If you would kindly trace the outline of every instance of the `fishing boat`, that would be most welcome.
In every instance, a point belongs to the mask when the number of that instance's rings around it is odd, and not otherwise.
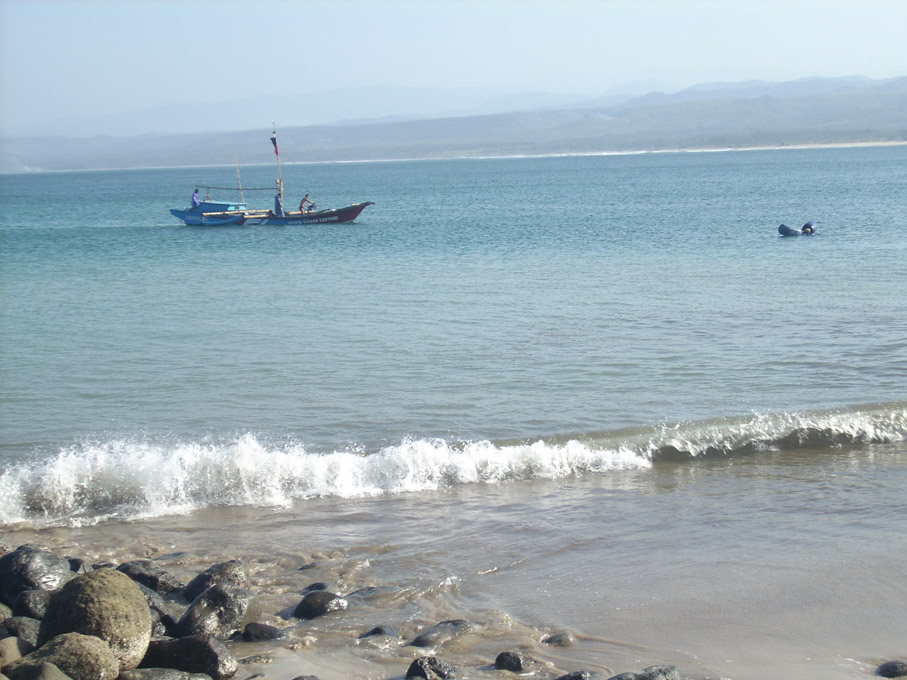
[[[244,196],[244,191],[274,191],[274,187],[260,188],[243,188],[238,167],[237,168],[237,187],[196,186],[196,195],[200,189],[206,190],[205,198],[192,207],[183,209],[170,209],[171,214],[188,225],[197,226],[260,225],[271,226],[344,223],[354,221],[366,207],[375,204],[370,201],[351,204],[344,207],[318,210],[314,204],[298,211],[286,211],[283,207],[284,188],[282,178],[279,151],[275,127],[271,140],[277,160],[277,192],[275,196],[273,209],[249,209]],[[211,191],[229,191],[238,193],[239,201],[227,201],[215,200],[212,196]]]

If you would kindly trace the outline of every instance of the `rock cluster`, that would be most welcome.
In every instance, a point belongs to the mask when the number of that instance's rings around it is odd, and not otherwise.
[[[151,560],[132,561],[118,566],[110,564],[89,565],[80,559],[62,558],[39,546],[25,545],[0,555],[0,680],[227,680],[235,675],[240,663],[225,643],[237,639],[254,642],[280,639],[285,631],[259,621],[262,611],[243,564],[236,560],[214,565],[184,585]],[[379,625],[359,634],[358,639],[381,638],[403,648],[417,648],[426,655],[413,659],[404,673],[407,679],[446,680],[459,676],[452,664],[433,655],[442,646],[479,629],[464,619],[453,619],[436,623],[406,642],[391,625]],[[339,616],[353,604],[381,593],[380,589],[363,589],[341,597],[335,584],[315,583],[302,590],[302,598],[291,614],[300,621],[326,616]],[[527,675],[548,680],[545,669],[523,651],[506,650],[500,653],[488,667],[498,672]],[[607,680],[684,680],[678,668],[661,665],[613,676]],[[889,661],[877,667],[875,675],[886,678],[907,677],[907,661]],[[563,631],[541,638],[540,643],[565,648],[575,643],[572,634]],[[553,680],[591,680],[603,677],[581,670],[559,676]],[[311,676],[300,676],[293,680],[319,680]],[[183,611],[177,619],[170,611]]]
[[[118,565],[101,564],[90,566],[80,560],[60,557],[40,546],[25,545],[0,556],[0,678],[27,680],[40,677],[49,680],[203,680],[225,680],[235,675],[239,662],[224,644],[229,637],[246,634],[249,639],[273,639],[280,631],[257,621],[261,611],[242,564],[236,561],[213,566],[186,586],[152,561],[140,560]],[[171,618],[169,604],[188,604],[179,620]]]

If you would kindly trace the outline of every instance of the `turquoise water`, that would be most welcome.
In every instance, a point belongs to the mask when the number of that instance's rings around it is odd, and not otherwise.
[[[205,561],[268,554],[289,563],[300,540],[344,548],[335,568],[387,582],[404,573],[412,610],[437,621],[489,607],[530,627],[553,623],[586,633],[576,659],[617,672],[674,660],[695,677],[845,678],[887,655],[902,654],[904,593],[895,575],[905,544],[903,486],[907,475],[907,147],[890,147],[284,166],[288,206],[309,192],[322,208],[374,200],[355,223],[337,226],[192,228],[179,224],[167,210],[187,205],[195,184],[232,185],[235,168],[196,168],[0,176],[2,227],[0,234],[0,527],[17,540],[39,540],[102,556],[189,551]],[[272,186],[273,167],[242,168],[244,186]],[[778,224],[796,226],[818,220],[814,237],[780,238]],[[372,678],[354,653],[334,665]],[[565,573],[573,579],[550,595],[550,580]],[[271,205],[268,193],[246,197],[250,204]],[[309,670],[328,680],[336,676],[317,664]],[[460,583],[454,592],[424,584]],[[368,661],[396,668],[397,657]]]
[[[895,401],[904,397],[907,210],[903,197],[905,149],[883,148],[297,166],[284,169],[287,186],[314,194],[324,206],[376,200],[356,223],[332,228],[192,229],[179,225],[166,209],[186,203],[194,182],[232,185],[233,168],[5,176],[3,180],[3,442],[7,455],[32,455],[36,445],[51,452],[76,438],[230,437],[246,431],[295,440],[324,452],[353,443],[368,449],[409,436],[481,439],[540,437],[674,421]],[[779,239],[777,223],[799,224],[819,219],[819,235],[809,239]],[[244,170],[244,185],[272,184],[271,167]]]

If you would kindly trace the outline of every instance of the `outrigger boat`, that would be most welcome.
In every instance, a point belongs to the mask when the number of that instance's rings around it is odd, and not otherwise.
[[[313,205],[311,209],[295,211],[285,211],[283,207],[283,198],[284,190],[275,128],[271,138],[277,158],[277,191],[273,210],[250,210],[245,202],[244,191],[273,191],[273,188],[249,188],[243,189],[237,167],[237,187],[218,187],[197,185],[196,190],[205,189],[207,195],[197,206],[185,209],[170,209],[171,214],[191,226],[263,225],[270,226],[336,223],[342,223],[354,221],[364,209],[374,203],[370,201],[352,204],[345,207],[319,210]],[[212,190],[239,192],[239,202],[229,202],[214,200],[211,195]]]

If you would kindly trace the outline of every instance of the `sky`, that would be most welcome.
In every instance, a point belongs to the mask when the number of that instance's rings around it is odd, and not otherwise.
[[[222,105],[238,98],[264,98],[370,86],[428,88],[488,88],[502,93],[528,91],[600,95],[642,80],[669,91],[705,82],[759,80],[781,81],[814,76],[861,76],[885,78],[907,75],[907,0],[548,0],[27,0],[0,0],[0,130],[36,134],[56,119],[100,116],[183,103]]]

